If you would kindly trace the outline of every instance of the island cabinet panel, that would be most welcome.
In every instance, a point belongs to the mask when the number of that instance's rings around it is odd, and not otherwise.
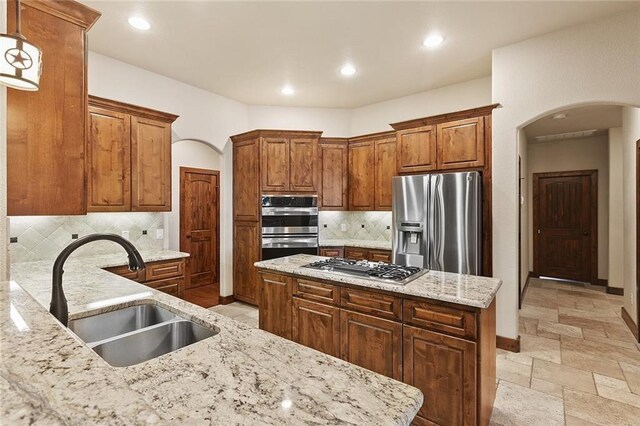
[[[329,141],[321,138],[319,148],[320,152],[319,156],[320,162],[320,185],[318,197],[318,207],[322,210],[348,210],[348,175],[349,171],[348,162],[348,146],[346,140],[335,140]]]
[[[233,188],[234,210],[234,220],[239,221],[251,221],[256,222],[259,220],[260,180],[260,144],[257,138],[234,143],[233,148]]]
[[[375,174],[373,173],[375,161],[375,152],[374,141],[364,141],[366,142],[349,143],[349,210],[360,210],[369,211],[375,209]]]
[[[136,117],[131,118],[131,142],[132,162],[131,166],[132,178],[132,211],[171,211],[171,125],[160,121]]]
[[[477,335],[476,313],[423,301],[405,300],[404,305],[404,320],[408,323],[421,327],[428,328],[435,331],[439,331],[454,335],[471,339],[475,339]]]
[[[340,288],[332,285],[304,279],[294,279],[293,290],[293,294],[294,296],[310,300],[334,305],[338,305],[340,302]]]
[[[289,146],[290,160],[290,173],[289,190],[292,192],[313,192],[317,191],[318,157],[318,143],[317,139],[298,138],[291,138]]]
[[[477,384],[476,373],[477,351],[475,342],[405,325],[403,332],[403,381],[420,389],[424,396],[424,402],[413,424],[422,425],[475,425],[477,417],[477,405],[476,394]]]
[[[347,247],[345,247],[344,252],[344,254],[345,258],[349,259],[358,260],[367,260],[369,255],[369,251],[366,249]]]
[[[332,257],[344,257],[344,247],[322,247],[320,248],[319,249],[319,255],[321,256]]]
[[[341,306],[345,308],[394,320],[402,320],[402,301],[400,298],[380,293],[363,290],[341,287]]]
[[[437,125],[437,165],[439,170],[462,169],[480,167],[484,166],[485,162],[484,117],[476,117],[472,118],[444,123]]]
[[[289,183],[290,163],[289,154],[290,146],[288,138],[264,137],[261,144],[262,158],[261,176],[262,180],[262,191],[265,192],[269,191],[284,192],[289,190]]]
[[[392,210],[392,179],[396,174],[396,138],[389,138],[375,141],[375,192],[374,196],[375,204],[375,210]]]
[[[260,273],[259,320],[259,328],[287,339],[291,340],[292,322],[292,279],[283,275],[267,273]]]
[[[233,236],[234,252],[233,275],[234,295],[235,299],[254,305],[258,305],[258,274],[256,269],[254,263],[260,260],[260,231],[258,222],[235,222]]]
[[[95,107],[89,105],[89,134],[87,140],[87,210],[91,212],[96,211],[124,211],[131,211],[131,167],[130,116],[126,114]]]
[[[436,170],[437,164],[436,141],[437,137],[436,132],[436,126],[430,125],[410,129],[400,130],[397,133],[396,147],[397,171],[398,174],[414,173],[424,173]]]
[[[402,324],[392,321],[341,309],[340,314],[340,328],[341,350],[340,357],[344,360],[397,380],[402,380]]]
[[[292,340],[296,342],[335,357],[340,357],[340,309],[336,307],[304,300],[297,298],[293,298],[293,313]]]

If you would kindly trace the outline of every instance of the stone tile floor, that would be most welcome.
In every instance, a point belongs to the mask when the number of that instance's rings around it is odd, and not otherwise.
[[[620,317],[623,297],[606,294],[603,287],[547,280],[531,279],[520,314],[521,353],[514,353],[497,350],[497,392],[491,425],[568,425],[640,425],[640,347]],[[258,313],[255,307],[238,302],[210,309],[257,328]]]

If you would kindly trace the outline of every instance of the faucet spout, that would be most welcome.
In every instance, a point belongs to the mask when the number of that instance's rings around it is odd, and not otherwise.
[[[73,242],[63,249],[55,260],[53,268],[52,291],[52,298],[50,306],[50,313],[54,315],[65,327],[68,326],[68,304],[62,286],[62,276],[64,272],[63,266],[70,254],[80,247],[88,243],[101,240],[112,241],[122,246],[128,254],[129,267],[130,271],[145,269],[145,264],[139,252],[131,242],[116,234],[90,234]]]

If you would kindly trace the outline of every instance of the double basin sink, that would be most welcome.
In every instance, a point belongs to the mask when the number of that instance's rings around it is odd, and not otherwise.
[[[187,346],[218,334],[220,330],[204,327],[154,304],[143,304],[84,318],[80,318],[69,322],[69,329],[81,339],[108,363],[116,367],[125,367],[141,363]]]

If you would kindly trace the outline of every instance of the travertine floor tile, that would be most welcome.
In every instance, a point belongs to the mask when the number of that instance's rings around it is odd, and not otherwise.
[[[565,425],[568,426],[594,426],[595,424],[586,420],[585,420],[568,415],[565,415]]]
[[[521,317],[519,321],[519,333],[524,334],[537,335],[537,325],[539,320]]]
[[[491,425],[516,426],[526,425],[535,426],[543,426],[564,425],[564,417],[563,400],[553,396],[501,380],[498,388],[491,421]]]
[[[620,366],[624,374],[624,376],[631,391],[636,394],[640,395],[640,364],[632,364],[624,362],[619,362]]]
[[[606,359],[625,362],[633,364],[640,364],[640,352],[636,349],[631,349],[619,347],[605,342],[596,342],[588,340],[574,338],[566,336],[562,336],[561,341],[561,346],[563,354],[568,351],[576,351],[586,353]]]
[[[566,388],[594,394],[596,394],[596,389],[592,373],[574,368],[549,362],[543,360],[535,359],[533,366],[533,373],[532,377],[562,386]]]
[[[523,305],[522,309],[520,310],[520,314],[522,317],[555,322],[558,322],[558,310],[549,308],[539,307],[535,306]]]
[[[505,359],[522,364],[529,366],[532,366],[533,362],[533,359],[522,352],[518,353],[507,351],[498,348],[496,353],[498,359]]]
[[[637,426],[640,418],[640,408],[635,407],[595,395],[564,389],[564,399],[566,414],[570,416],[589,421],[599,425],[609,426],[612,425],[621,425]]]
[[[599,393],[601,387],[607,387],[625,391],[630,392],[629,386],[626,381],[594,373],[594,380]]]
[[[540,320],[537,327],[538,331],[538,335],[541,335],[540,332],[546,332],[555,334],[560,335],[564,335],[577,338],[583,338],[582,328],[578,327],[564,324],[560,324],[556,322],[551,322],[543,320]]]
[[[564,324],[575,326],[583,328],[589,328],[595,330],[600,330],[604,331],[604,322],[588,318],[572,316],[572,315],[559,314],[559,323]]]
[[[558,341],[542,337],[527,335],[521,335],[521,353],[530,357],[544,360],[560,364],[561,362],[560,342]]]
[[[518,385],[526,387],[529,387],[531,376],[531,366],[515,362],[502,358],[497,358],[496,369],[496,375],[501,381],[505,380]]]
[[[637,395],[627,390],[623,390],[604,386],[600,386],[598,389],[598,395],[616,401],[636,407],[640,409],[640,395]],[[638,422],[640,423],[640,418],[638,418]]]
[[[563,398],[563,387],[560,385],[543,380],[536,378],[531,378],[531,389],[546,393],[559,398]]]

